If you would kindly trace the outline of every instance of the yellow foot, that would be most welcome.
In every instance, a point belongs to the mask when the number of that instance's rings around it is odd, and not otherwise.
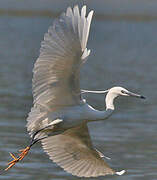
[[[19,160],[22,160],[28,153],[30,149],[29,145],[28,147],[24,148],[26,149],[18,150],[22,153],[20,154],[19,155]]]
[[[24,148],[26,149],[20,150],[18,150],[22,153],[18,155],[20,156],[18,158],[16,157],[11,153],[10,154],[13,159],[12,161],[8,163],[8,167],[4,170],[6,171],[12,167],[18,162],[22,160],[28,153],[30,149],[29,145],[28,147]]]
[[[6,171],[16,164],[19,160],[19,158],[16,158],[11,152],[10,155],[13,159],[12,161],[8,163],[8,167],[4,170]]]

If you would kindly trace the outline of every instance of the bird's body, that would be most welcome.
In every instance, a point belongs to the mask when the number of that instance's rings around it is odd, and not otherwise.
[[[48,119],[50,120],[47,125],[57,119],[63,119],[63,122],[59,124],[58,124],[60,128],[65,129],[66,129],[70,128],[75,127],[83,123],[87,123],[91,121],[103,120],[109,116],[112,111],[113,110],[104,111],[100,111],[95,109],[91,106],[88,104],[86,103],[81,105],[70,107],[66,107],[61,110],[53,112],[50,112],[48,115]]]
[[[87,91],[85,90],[81,91],[80,86],[80,79],[79,77],[81,65],[86,61],[91,51],[86,48],[93,12],[91,10],[86,18],[86,6],[83,6],[80,14],[78,6],[74,6],[73,10],[69,7],[66,12],[61,15],[60,18],[55,21],[53,25],[44,36],[44,40],[41,44],[40,55],[35,64],[33,72],[33,83],[32,81],[33,90],[34,104],[28,117],[27,129],[32,138],[32,144],[24,151],[22,153],[19,158],[12,161],[10,166],[12,167],[15,163],[22,159],[30,147],[38,141],[41,141],[44,149],[53,161],[63,168],[68,172],[80,177],[92,177],[103,176],[109,174],[116,174],[120,175],[124,173],[124,171],[118,172],[115,171],[108,166],[102,158],[102,153],[95,149],[92,145],[87,125],[88,122],[103,120],[109,117],[114,112],[114,99],[119,96],[133,96],[143,98],[142,96],[132,93],[121,87],[115,87],[107,90],[106,103],[106,110],[104,107],[104,111],[100,111],[87,104],[83,98],[81,93],[90,92],[97,92],[95,91]]]

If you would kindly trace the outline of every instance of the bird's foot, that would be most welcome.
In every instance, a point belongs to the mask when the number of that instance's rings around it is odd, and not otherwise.
[[[10,153],[10,156],[14,159],[12,161],[8,163],[8,167],[4,170],[6,171],[15,165],[19,160],[19,158],[15,157],[14,154]]]
[[[21,153],[20,155],[19,153],[19,160],[21,161],[28,153],[30,149],[30,146],[27,146],[25,149],[19,150]]]
[[[11,153],[10,152],[10,156],[14,159],[12,161],[8,163],[8,167],[4,170],[6,171],[12,167],[18,162],[22,160],[28,153],[30,149],[29,145],[28,147],[24,148],[26,149],[20,150],[18,150],[22,153],[19,154],[19,157],[15,157],[15,155]]]

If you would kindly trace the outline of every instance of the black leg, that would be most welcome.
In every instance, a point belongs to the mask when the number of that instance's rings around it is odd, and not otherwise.
[[[30,148],[36,143],[39,141],[44,139],[48,137],[49,136],[47,136],[37,139],[33,139],[31,140],[31,144],[29,146]]]
[[[52,126],[53,125],[49,125],[45,127],[40,129],[34,133],[31,139],[32,139],[31,142],[31,143],[35,144],[32,142],[35,141],[35,136],[40,132]],[[44,138],[46,138],[45,136]]]

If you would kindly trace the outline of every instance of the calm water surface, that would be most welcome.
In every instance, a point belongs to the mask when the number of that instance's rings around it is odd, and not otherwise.
[[[121,180],[157,180],[157,144],[156,140],[157,134],[157,110],[157,90],[157,60],[157,21],[144,21],[140,22],[123,20],[115,21],[93,19],[88,46],[91,50],[91,55],[88,61],[82,69],[81,76],[81,87],[95,89],[107,89],[113,86],[118,85],[123,86],[135,92],[143,94],[148,98],[145,101],[137,99],[127,98],[119,98],[116,103],[116,111],[112,117],[106,121],[89,124],[90,132],[95,146],[107,156],[111,157],[111,160],[106,161],[116,170],[126,169],[127,173],[122,176],[110,176],[103,178],[94,178],[92,179]],[[25,129],[27,115],[30,110],[32,103],[31,84],[33,63],[39,55],[40,42],[43,38],[43,34],[47,31],[48,27],[52,24],[53,18],[40,17],[10,16],[4,15],[0,17],[0,114],[0,167],[4,168],[9,159],[9,152],[17,152],[17,150],[25,147],[29,142],[29,137]],[[33,146],[31,153],[20,163],[3,175],[0,176],[0,179],[15,180],[71,180],[84,179],[71,176],[49,160],[47,155],[43,151],[40,144]],[[101,95],[86,96],[88,102],[96,108],[104,110],[104,97]]]

